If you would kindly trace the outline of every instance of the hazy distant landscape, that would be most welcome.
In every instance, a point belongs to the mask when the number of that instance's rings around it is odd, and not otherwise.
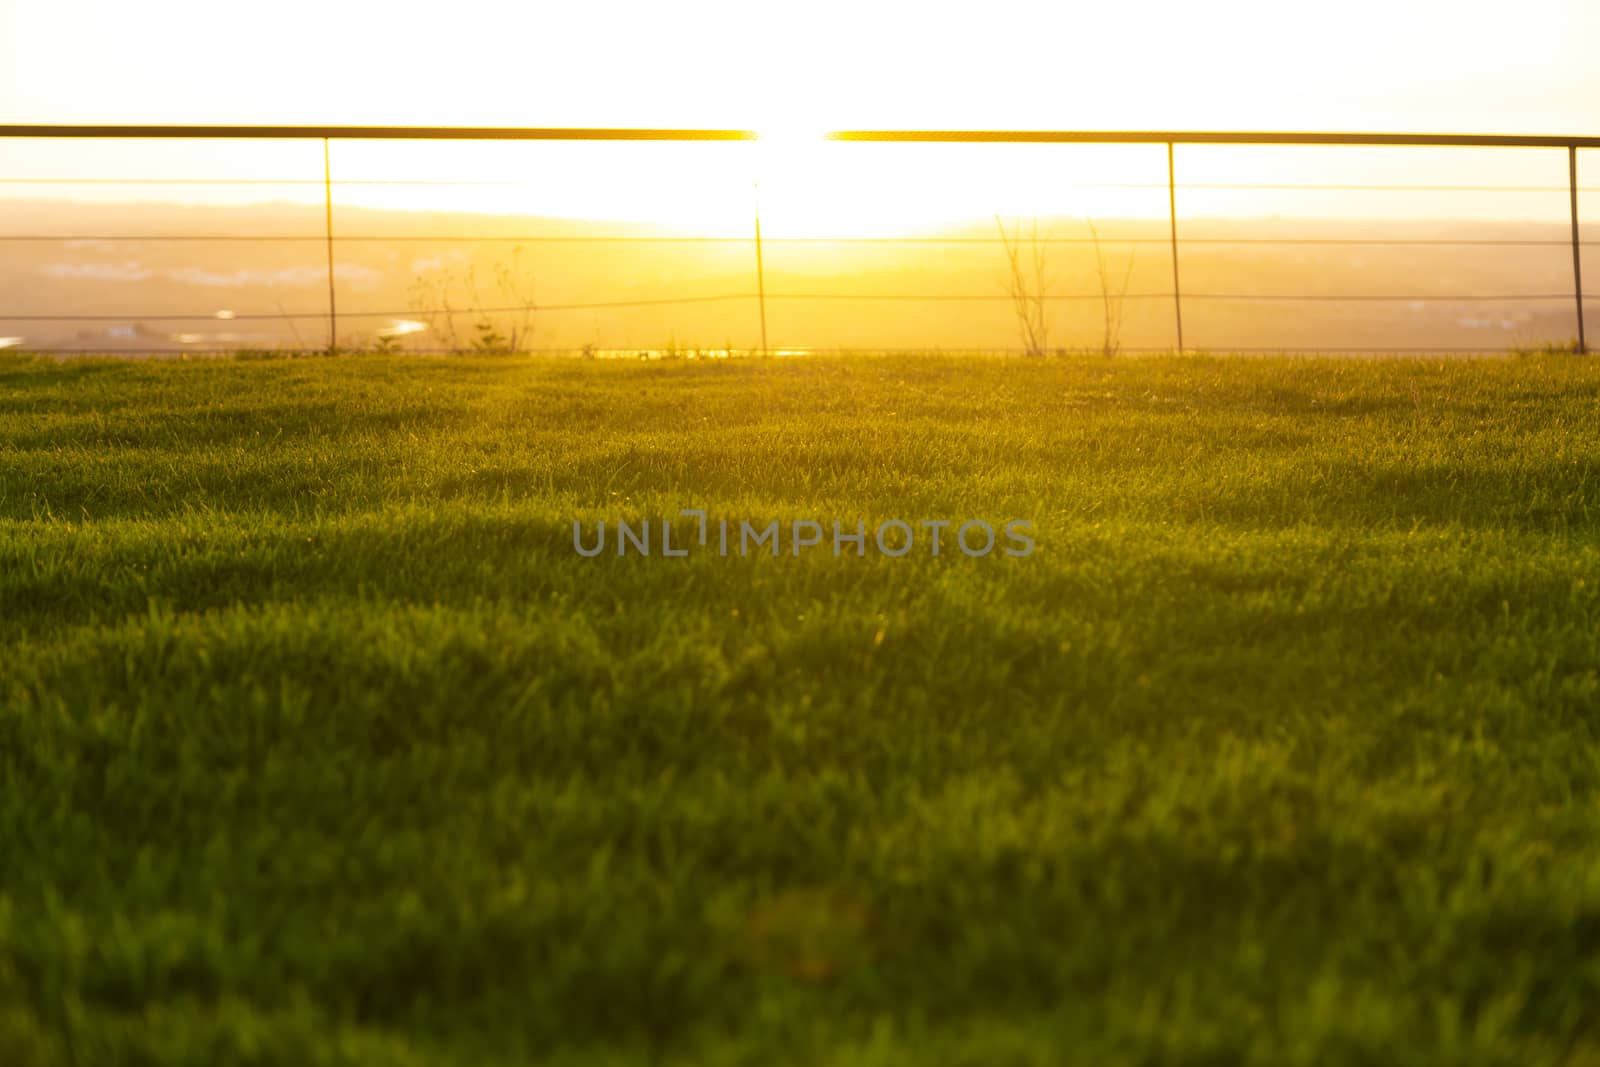
[[[760,342],[752,235],[705,236],[685,229],[535,216],[339,207],[335,221],[340,346],[415,349],[471,347],[481,322],[524,349],[755,349]],[[1181,220],[1185,339],[1190,348],[1515,348],[1567,342],[1576,335],[1569,228],[1554,223],[1260,218]],[[284,203],[243,206],[10,201],[0,206],[0,344],[38,351],[187,351],[324,347],[327,343],[327,255],[321,206]],[[783,348],[1004,349],[1019,345],[1004,253],[993,219],[964,226],[842,238],[769,234],[763,248],[770,343]],[[1164,219],[1039,219],[1050,298],[1049,347],[1101,349],[1108,340],[1107,317],[1115,313],[1114,341],[1126,350],[1173,346],[1172,265]],[[1590,275],[1600,279],[1600,257],[1588,250]],[[1302,301],[1299,296],[1383,298]],[[1028,234],[1033,220],[1004,220]],[[1531,242],[1476,247],[1474,241]]]

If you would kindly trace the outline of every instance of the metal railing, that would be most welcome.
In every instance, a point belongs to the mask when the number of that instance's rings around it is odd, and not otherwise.
[[[1579,217],[1579,149],[1600,149],[1600,136],[1544,136],[1445,134],[1176,131],[914,130],[841,130],[818,135],[826,141],[906,144],[1165,145],[1168,234],[1162,238],[1108,238],[1108,244],[1167,244],[1171,254],[1172,291],[1121,294],[1119,299],[1172,301],[1177,351],[1185,351],[1183,300],[1405,301],[1446,298],[1440,295],[1184,293],[1180,280],[1179,188],[1274,189],[1379,189],[1477,191],[1539,191],[1530,186],[1288,186],[1233,184],[1184,186],[1177,181],[1176,146],[1211,145],[1484,148],[1554,149],[1566,152],[1571,241],[1335,238],[1186,238],[1180,243],[1224,245],[1278,244],[1319,245],[1525,246],[1571,244],[1572,292],[1448,296],[1455,301],[1572,300],[1576,316],[1578,352],[1588,352],[1584,306],[1595,301],[1583,291],[1582,250],[1596,243],[1582,240]],[[759,213],[751,237],[540,237],[337,236],[334,231],[334,185],[330,146],[335,140],[428,141],[709,142],[759,141],[758,131],[725,129],[454,127],[425,126],[0,125],[0,142],[18,138],[173,140],[288,140],[321,141],[324,233],[314,237],[271,235],[206,235],[203,240],[274,241],[314,240],[325,245],[328,290],[326,314],[330,349],[337,346],[340,316],[335,283],[336,242],[450,240],[669,241],[718,242],[754,240],[756,291],[676,298],[532,305],[534,311],[632,307],[748,299],[758,303],[762,351],[768,351],[767,310],[768,301],[832,299],[875,300],[1002,300],[1008,298],[970,294],[817,294],[768,292]],[[128,315],[31,315],[0,306],[0,321],[126,321]],[[73,240],[183,241],[199,236],[141,235],[70,235]],[[949,237],[941,238],[863,238],[859,240],[940,244],[995,243],[994,239]],[[210,319],[216,313],[140,315],[142,320],[178,322]],[[130,179],[19,179],[44,183],[127,184]],[[0,234],[0,242],[65,240],[62,235]],[[421,313],[415,310],[344,312],[345,318],[386,317]],[[1402,351],[1385,345],[1381,348],[1318,348],[1314,351]],[[305,315],[237,315],[241,319],[276,319]],[[1050,238],[1051,243],[1086,243],[1084,239]],[[531,310],[523,308],[477,308],[482,312]],[[1099,299],[1094,296],[1050,296],[1054,299]],[[220,184],[216,179],[195,179],[193,184]],[[1462,351],[1455,347],[1409,351]],[[1237,346],[1222,346],[1223,351],[1249,351]]]

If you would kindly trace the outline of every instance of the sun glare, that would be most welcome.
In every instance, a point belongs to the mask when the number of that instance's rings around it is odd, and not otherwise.
[[[827,140],[831,131],[821,126],[789,122],[762,127],[758,132],[758,140],[765,145],[790,146],[808,144],[816,144]]]

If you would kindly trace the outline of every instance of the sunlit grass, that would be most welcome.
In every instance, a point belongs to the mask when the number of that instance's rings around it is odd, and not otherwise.
[[[1551,354],[1503,361],[823,359],[635,363],[373,358],[150,364],[0,361],[0,1063],[908,1063],[1576,1063],[1600,1055],[1600,746],[1600,363]],[[1032,519],[1039,550],[1032,557],[577,558],[570,522],[671,517],[692,506],[735,520]]]

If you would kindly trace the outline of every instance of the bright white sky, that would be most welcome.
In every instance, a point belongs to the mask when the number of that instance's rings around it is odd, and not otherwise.
[[[212,0],[0,0],[0,122],[83,122],[714,126],[800,131],[843,127],[1124,128],[1600,133],[1600,0],[1344,0],[1315,4],[1290,0],[964,0],[960,3],[892,0],[695,0],[417,3],[412,0],[285,0],[246,4]],[[682,203],[706,184],[705,155],[675,157],[657,147],[626,157],[651,170],[657,194]],[[0,173],[36,173],[99,157],[75,148],[30,148],[0,162]],[[183,158],[218,174],[216,156],[144,146],[134,164],[95,164],[123,174]],[[993,169],[993,157],[965,148],[962,160],[937,169],[969,176]],[[795,150],[782,159],[817,198],[817,166]],[[1544,159],[1516,173],[1537,185],[1565,178],[1564,169]],[[341,145],[343,173],[380,163]],[[386,174],[413,172],[421,156],[388,157]],[[525,205],[488,200],[485,210],[515,210]],[[1131,164],[1144,179],[1150,175],[1145,152]]]
[[[260,3],[183,0],[6,0],[0,7],[0,109],[9,121],[615,125],[1327,128],[1565,133],[1595,126],[1600,118],[1600,5],[1591,0],[1364,0],[1312,3],[1295,0],[1002,0],[947,2],[888,0],[679,0],[492,3],[484,0],[276,0]]]

